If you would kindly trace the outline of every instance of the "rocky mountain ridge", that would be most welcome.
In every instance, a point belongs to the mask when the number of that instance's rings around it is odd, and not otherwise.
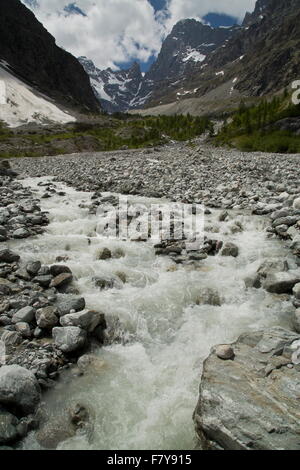
[[[127,70],[112,71],[112,69],[100,70],[88,59],[80,56],[79,60],[89,75],[95,93],[105,110],[109,112],[118,111],[125,111],[142,107],[147,104],[152,95],[158,90],[162,94],[167,94],[169,89],[176,87],[177,81],[193,74],[210,55],[232,37],[239,28],[239,26],[214,28],[193,19],[178,21],[164,41],[157,59],[147,73],[142,75],[139,65],[135,63]]]
[[[0,5],[0,59],[16,76],[39,92],[54,100],[58,103],[71,109],[75,108],[81,111],[98,112],[100,108],[99,104],[93,93],[87,74],[76,58],[69,53],[57,46],[55,40],[27,7],[18,0],[1,0]]]

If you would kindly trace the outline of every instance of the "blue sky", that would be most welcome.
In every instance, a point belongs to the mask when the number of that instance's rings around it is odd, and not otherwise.
[[[247,11],[253,11],[256,0],[110,0],[20,0],[27,4],[31,2],[31,8],[37,17],[55,38],[58,45],[69,51],[75,56],[85,56],[94,61],[95,65],[102,69],[109,67],[116,69],[120,67],[127,67],[135,61],[140,62],[143,72],[147,69],[155,59],[160,51],[163,40],[179,20],[190,18],[201,20],[209,13],[220,14],[216,17],[211,17],[212,25],[222,24],[226,26],[234,21],[220,15],[226,14],[241,21]],[[70,4],[75,6],[70,9]],[[77,13],[81,11],[85,14]]]

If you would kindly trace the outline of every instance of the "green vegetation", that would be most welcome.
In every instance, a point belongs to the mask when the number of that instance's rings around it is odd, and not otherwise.
[[[22,131],[15,134],[0,126],[0,157],[12,157],[37,156],[89,151],[110,151],[127,148],[131,149],[162,145],[172,140],[179,141],[190,141],[206,132],[212,132],[213,126],[209,119],[205,118],[179,115],[173,116],[146,117],[144,118],[120,113],[116,116],[104,116],[97,122],[79,122],[71,125],[47,127],[44,132],[40,130]]]
[[[239,108],[228,121],[226,119],[222,128],[215,139],[217,145],[227,145],[238,148],[243,151],[261,151],[279,153],[300,153],[300,135],[297,135],[290,130],[281,130],[276,123],[282,119],[300,117],[300,105],[293,105],[287,92],[285,92],[282,96],[273,98],[272,100],[263,99],[258,105],[248,107],[242,102]]]

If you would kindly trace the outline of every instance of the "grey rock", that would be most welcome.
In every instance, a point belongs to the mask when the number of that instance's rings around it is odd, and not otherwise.
[[[196,429],[201,449],[250,450],[300,450],[299,436],[300,428],[298,413],[299,388],[300,384],[299,372],[294,368],[286,367],[292,360],[274,353],[280,343],[282,348],[300,339],[300,336],[279,327],[242,335],[233,346],[235,355],[233,360],[221,361],[213,351],[205,362],[201,381],[199,401],[194,414]],[[274,346],[271,350],[275,355],[261,352],[257,346],[262,340],[265,335]]]
[[[21,413],[25,415],[34,412],[40,400],[41,394],[39,385],[33,373],[26,369],[17,365],[10,365],[0,367],[0,405],[14,407]]]
[[[67,285],[72,281],[73,277],[71,273],[62,273],[57,276],[51,281],[50,287],[60,288]]]
[[[21,309],[14,314],[12,318],[12,322],[15,323],[23,322],[30,323],[34,320],[35,314],[35,310],[33,307],[29,306],[28,306]]]
[[[48,306],[37,310],[36,315],[36,321],[39,328],[44,329],[50,329],[57,325],[58,323],[57,310],[56,308],[52,306]]]
[[[17,427],[19,422],[17,418],[13,415],[5,410],[0,408],[0,445],[1,445],[14,442],[18,437],[19,435]]]
[[[212,288],[202,288],[197,296],[196,300],[196,304],[199,305],[203,304],[204,305],[208,305],[219,306],[221,305],[221,301],[220,296],[217,290]]]
[[[31,338],[32,334],[29,324],[25,322],[19,322],[21,323],[16,323],[15,328],[15,330],[19,333],[20,333],[23,338]]]
[[[286,294],[291,294],[294,286],[300,282],[300,275],[289,272],[280,272],[278,273],[270,274],[263,283],[263,287],[270,293],[283,294],[288,293]]]
[[[3,332],[1,336],[1,341],[7,346],[16,346],[22,343],[22,336],[16,331],[9,331],[7,330]]]
[[[77,297],[79,298],[60,299],[58,300],[57,305],[58,314],[59,316],[63,316],[68,314],[72,311],[74,310],[76,312],[81,311],[85,309],[85,298],[81,298]]]
[[[85,310],[80,312],[68,314],[62,317],[61,317],[60,321],[61,325],[65,327],[72,326],[77,326],[82,328],[90,333],[94,331],[99,324],[103,322],[104,315],[95,311],[89,310]]]
[[[229,360],[234,358],[234,351],[231,345],[218,345],[215,350],[215,352],[218,358],[224,360]]]
[[[52,276],[55,277],[61,274],[66,273],[71,273],[71,271],[69,267],[64,265],[53,265],[49,268]]]
[[[221,252],[221,255],[224,256],[228,256],[237,257],[239,253],[239,250],[236,244],[230,242],[226,242]]]
[[[47,288],[49,287],[53,279],[51,275],[39,275],[34,278],[33,281],[42,287]]]
[[[0,262],[11,263],[19,261],[20,257],[19,255],[15,253],[8,249],[3,249],[1,250],[0,251]]]
[[[67,353],[71,353],[83,348],[85,344],[87,336],[86,331],[78,327],[70,326],[68,327],[57,327],[53,328],[52,333],[55,344],[62,352]]]
[[[21,228],[16,230],[15,230],[12,235],[13,238],[20,239],[28,238],[30,236],[30,232],[25,228]]]
[[[26,265],[26,271],[32,276],[36,276],[39,271],[41,267],[41,262],[39,261],[33,261],[35,262],[31,262]]]

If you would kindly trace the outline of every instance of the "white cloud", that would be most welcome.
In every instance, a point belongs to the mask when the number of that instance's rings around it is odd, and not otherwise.
[[[168,8],[170,15],[168,22],[168,28],[181,19],[188,18],[200,18],[204,16],[209,12],[218,13],[225,13],[236,17],[242,20],[246,11],[253,11],[255,6],[256,0],[191,0],[168,0]]]
[[[246,10],[253,10],[255,0],[195,0],[168,0],[168,16],[156,15],[153,8],[147,0],[77,0],[76,5],[85,12],[88,16],[76,15],[65,16],[62,12],[64,7],[71,0],[39,0],[39,8],[34,10],[35,14],[48,30],[56,39],[58,45],[62,46],[76,56],[84,55],[90,58],[101,68],[111,67],[115,68],[115,63],[125,62],[136,59],[145,62],[154,54],[159,52],[163,37],[178,20],[188,18],[199,18],[209,12],[222,12],[235,15],[242,18]]]

